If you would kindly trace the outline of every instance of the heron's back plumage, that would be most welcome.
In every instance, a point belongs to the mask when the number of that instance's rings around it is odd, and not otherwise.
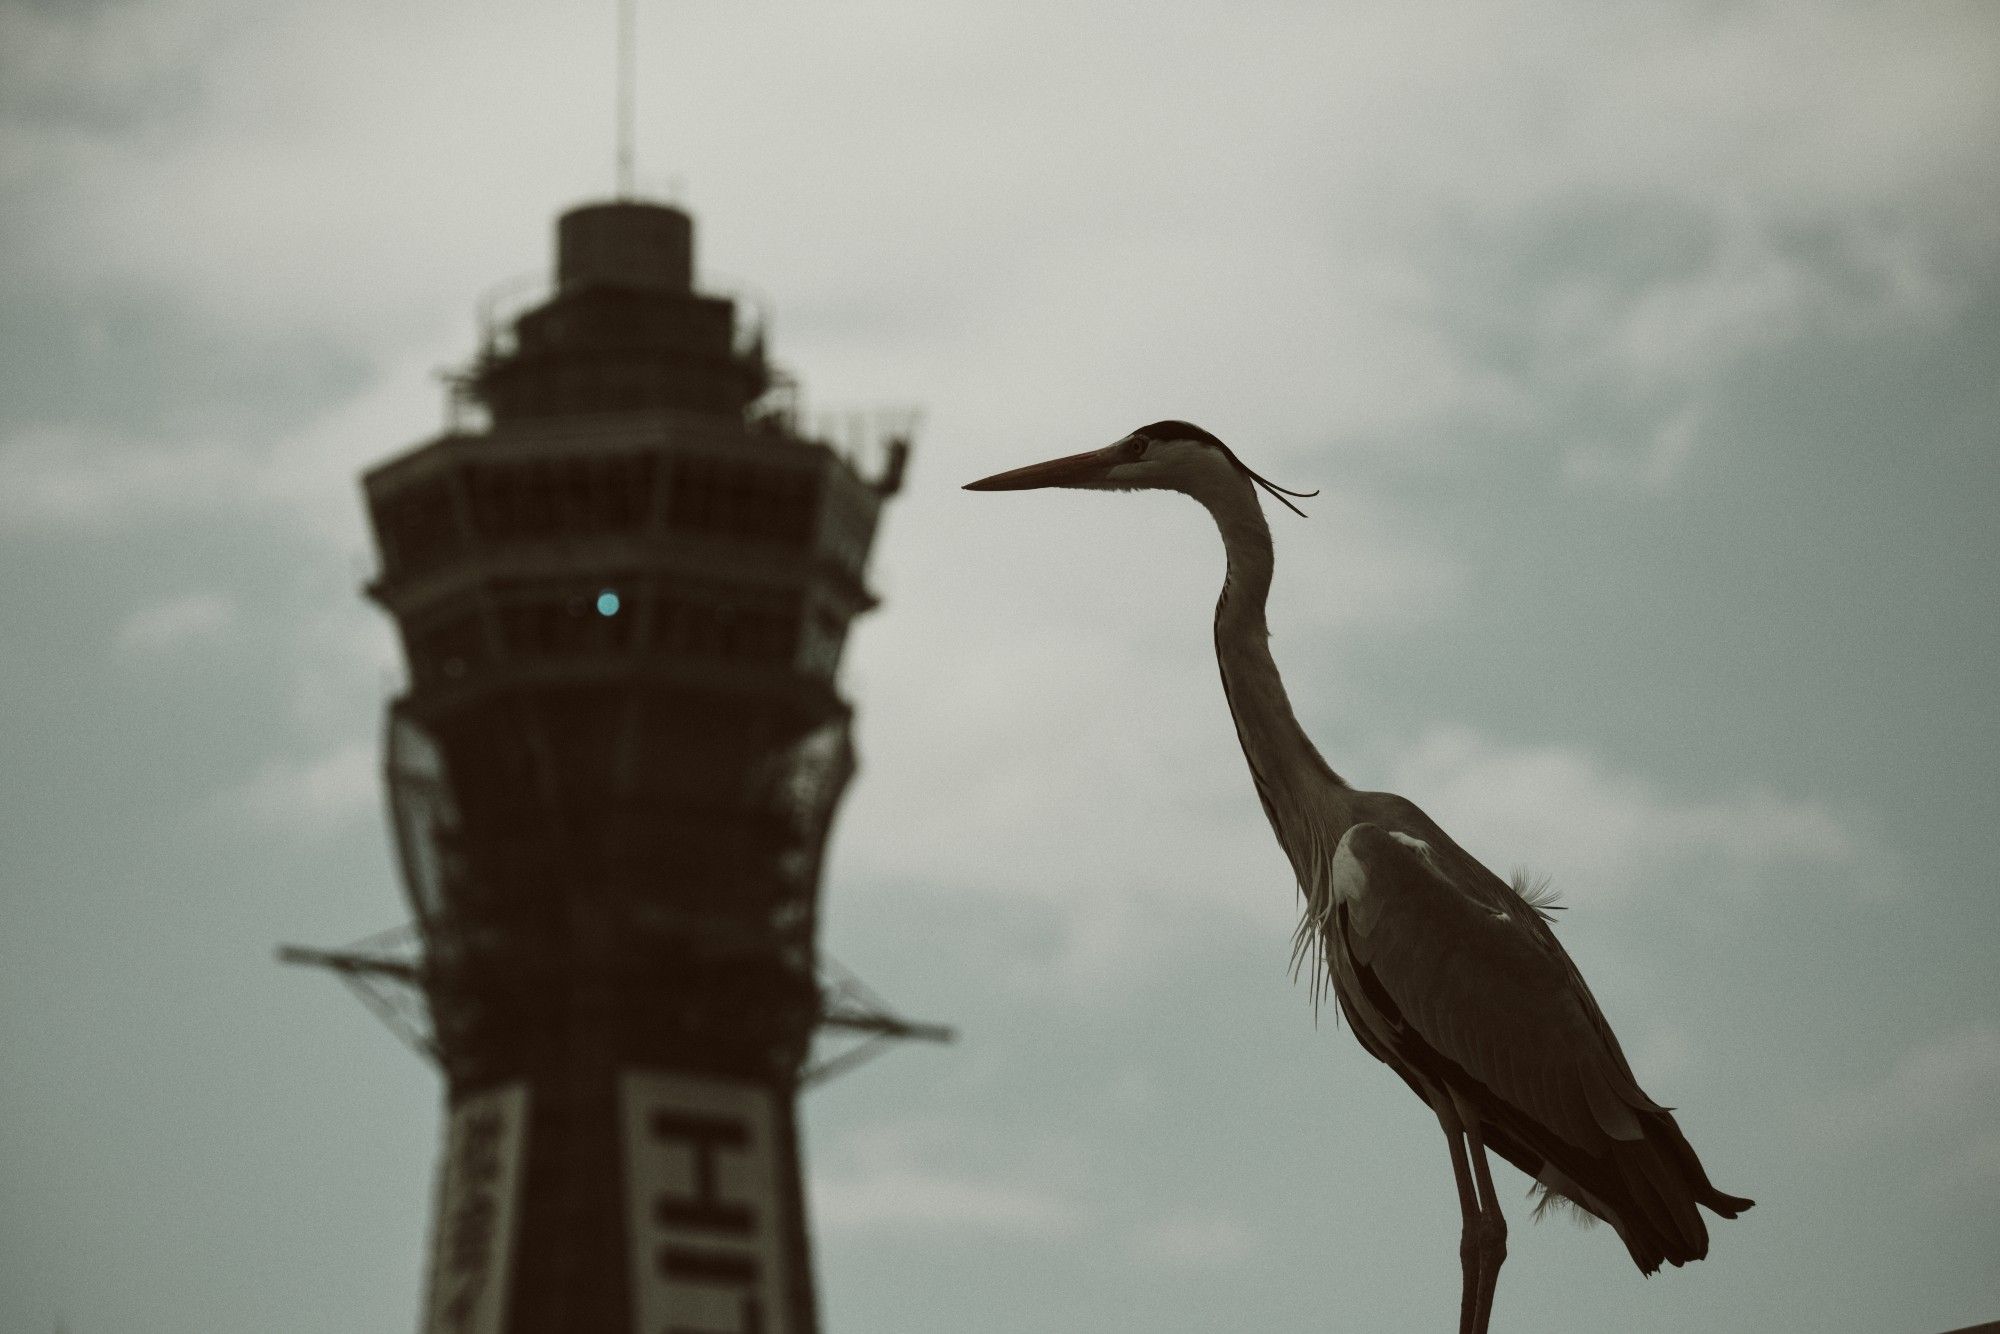
[[[1322,937],[1327,969],[1340,1006],[1362,1043],[1428,1101],[1455,1094],[1477,1112],[1489,1146],[1528,1175],[1615,1227],[1642,1273],[1704,1257],[1708,1235],[1696,1205],[1730,1218],[1753,1202],[1716,1191],[1670,1112],[1641,1091],[1600,1009],[1540,912],[1454,844],[1414,804],[1387,794],[1356,794],[1364,817],[1343,832],[1308,908]]]

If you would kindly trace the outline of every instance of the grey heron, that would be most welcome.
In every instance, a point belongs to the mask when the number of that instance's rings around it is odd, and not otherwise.
[[[1731,1219],[1754,1203],[1715,1189],[1670,1111],[1643,1093],[1592,994],[1553,932],[1544,903],[1527,884],[1509,885],[1468,854],[1412,802],[1396,794],[1356,790],[1332,770],[1300,727],[1270,651],[1265,608],[1275,559],[1258,489],[1287,505],[1309,494],[1285,490],[1250,470],[1220,439],[1187,422],[1162,420],[1104,448],[1004,472],[967,484],[970,491],[1064,488],[1179,491],[1202,503],[1221,530],[1227,565],[1213,630],[1223,689],[1261,806],[1294,872],[1305,904],[1296,946],[1315,959],[1315,984],[1327,984],[1363,1049],[1388,1065],[1435,1114],[1447,1140],[1462,1216],[1460,1334],[1486,1334],[1507,1228],[1487,1163],[1489,1148],[1530,1177],[1543,1207],[1562,1202],[1611,1225],[1643,1274],[1705,1257],[1709,1238],[1697,1205]]]

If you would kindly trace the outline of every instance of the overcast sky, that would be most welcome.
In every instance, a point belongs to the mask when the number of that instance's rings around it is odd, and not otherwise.
[[[1721,1187],[1760,1200],[1699,1265],[1642,1281],[1609,1230],[1527,1224],[1519,1174],[1498,1168],[1515,1225],[1495,1330],[1926,1333],[2000,1316],[2000,691],[2000,466],[2000,11],[1983,4],[1567,4],[641,3],[640,179],[693,209],[706,281],[769,301],[775,349],[823,411],[920,406],[919,451],[875,553],[884,608],[857,629],[846,673],[864,755],[827,874],[826,946],[907,1011],[960,1026],[957,1047],[904,1049],[808,1096],[805,1123],[828,1332],[1441,1330],[1457,1302],[1457,1204],[1436,1122],[1286,975],[1295,897],[1236,748],[1209,649],[1221,548],[1200,511],[1174,496],[964,495],[961,481],[1187,416],[1287,486],[1323,489],[1307,521],[1276,512],[1275,650],[1305,723],[1342,774],[1414,797],[1488,865],[1549,873],[1571,906],[1560,927],[1653,1096],[1672,1105]],[[372,564],[354,474],[438,429],[437,369],[466,360],[482,292],[547,266],[554,213],[609,189],[611,3],[0,0],[0,1329],[98,1334],[330,1334],[414,1326],[438,1130],[437,1079],[330,980],[273,963],[279,940],[341,945],[403,920],[376,780],[378,717],[402,670],[392,632],[355,592]]]

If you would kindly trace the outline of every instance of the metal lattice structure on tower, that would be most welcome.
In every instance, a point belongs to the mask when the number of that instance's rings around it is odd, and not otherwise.
[[[286,951],[286,958],[331,967],[445,1072],[449,1109],[424,1330],[472,1334],[813,1334],[817,1327],[794,1105],[800,1086],[896,1036],[944,1037],[943,1029],[901,1021],[816,950],[820,870],[833,814],[854,769],[850,708],[835,686],[850,620],[875,605],[863,577],[882,503],[898,491],[909,441],[893,437],[875,477],[775,409],[761,333],[740,331],[733,302],[694,290],[692,219],[678,208],[620,199],[576,208],[560,218],[554,291],[510,320],[489,325],[478,360],[455,384],[491,418],[483,429],[452,429],[363,477],[381,568],[366,591],[397,621],[410,681],[387,715],[386,778],[413,926],[350,951]],[[833,1025],[862,1037],[861,1047],[812,1065],[814,1031]]]

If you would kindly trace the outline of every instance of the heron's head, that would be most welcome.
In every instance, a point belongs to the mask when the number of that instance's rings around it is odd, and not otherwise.
[[[1180,491],[1206,503],[1258,486],[1298,513],[1288,496],[1301,497],[1318,494],[1287,491],[1250,470],[1219,438],[1185,421],[1165,420],[1142,427],[1106,447],[997,474],[966,484],[965,490],[993,491],[1056,487],[1082,489],[1119,490],[1159,489]]]

